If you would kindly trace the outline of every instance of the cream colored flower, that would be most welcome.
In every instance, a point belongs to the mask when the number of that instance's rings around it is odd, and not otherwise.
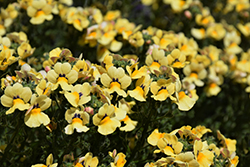
[[[46,0],[33,0],[32,3],[32,5],[27,8],[27,13],[30,18],[31,16],[30,22],[33,24],[41,24],[46,20],[50,21],[51,19],[52,21],[53,15],[51,14],[52,10],[52,6],[47,3]]]
[[[38,127],[42,124],[45,126],[49,124],[50,122],[50,118],[46,114],[41,111],[43,111],[49,108],[51,104],[51,99],[49,98],[45,95],[38,96],[34,94],[33,94],[31,98],[31,108],[26,112],[24,120],[25,124],[30,127],[35,128],[33,127]]]
[[[113,133],[116,129],[116,128],[121,126],[121,124],[119,120],[115,117],[115,108],[112,106],[106,103],[99,109],[98,113],[93,116],[93,124],[97,126],[98,126],[98,132],[102,134],[103,135],[107,135]]]
[[[97,157],[93,157],[93,154],[90,152],[89,152],[83,157],[79,158],[75,166],[73,167],[97,167],[97,166],[99,162],[99,161]]]
[[[66,98],[72,106],[77,107],[82,105],[85,104],[91,100],[91,97],[89,96],[91,88],[90,84],[86,82],[82,85],[78,84],[71,88],[71,93],[67,92],[64,93],[66,94],[64,94]]]
[[[135,129],[136,126],[138,122],[136,121],[131,120],[127,114],[125,118],[120,121],[123,122],[124,122],[125,126],[120,127],[120,130],[123,131],[128,132],[129,131],[133,131],[131,130]]]
[[[154,73],[154,71],[159,71],[160,66],[165,65],[163,66],[168,66],[168,60],[166,56],[165,57],[165,53],[163,49],[159,50],[155,48],[154,48],[151,55],[147,55],[146,59],[145,61],[151,72]]]
[[[169,80],[163,79],[161,79],[156,82],[152,82],[150,86],[150,89],[153,95],[151,97],[155,99],[156,100],[163,101],[167,99],[169,96],[171,100],[175,98],[171,95],[173,95],[175,91],[175,84],[173,84],[169,78]]]
[[[89,114],[87,112],[83,111],[78,111],[80,110],[73,108],[71,108],[67,110],[65,114],[65,120],[70,124],[65,127],[65,133],[69,135],[73,134],[73,133],[75,129],[78,133],[85,132],[86,132],[90,129],[86,126],[85,125],[89,123]]]
[[[30,107],[30,103],[29,105],[28,102],[30,99],[32,95],[32,93],[29,87],[23,87],[20,83],[16,83],[12,86],[7,86],[4,92],[4,94],[5,95],[1,96],[1,101],[2,105],[6,107],[10,107],[10,109],[6,111],[6,113],[7,115],[12,113],[16,110],[15,109],[23,110],[22,111],[27,109]]]
[[[30,166],[32,167],[48,167],[46,166],[53,167],[57,167],[58,165],[58,163],[53,163],[53,155],[51,154],[47,157],[46,161],[46,165],[42,164],[38,164]]]
[[[125,89],[129,86],[131,82],[131,78],[125,74],[125,72],[122,67],[117,68],[113,66],[107,70],[107,73],[102,74],[101,79],[101,83],[108,89],[106,89],[108,93],[112,93],[115,92],[119,95],[125,97],[127,96],[125,91],[123,90]]]
[[[76,82],[78,78],[78,74],[77,71],[73,70],[71,70],[71,65],[68,63],[67,62],[62,64],[62,63],[57,62],[54,67],[54,70],[50,70],[47,75],[47,77],[48,81],[54,84],[51,89],[52,90],[56,90],[58,88],[59,84],[63,90],[70,90],[71,88],[71,84],[75,83]]]

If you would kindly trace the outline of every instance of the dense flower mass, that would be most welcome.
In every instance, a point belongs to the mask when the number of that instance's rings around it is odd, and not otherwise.
[[[249,13],[250,5],[249,1],[228,1],[224,4],[220,1],[213,10],[208,7],[199,0],[142,0],[131,4],[139,7],[136,10],[151,10],[157,13],[165,7],[169,15],[159,20],[156,16],[155,21],[160,25],[168,25],[169,29],[163,29],[150,26],[138,25],[123,17],[123,12],[115,9],[115,4],[120,7],[124,2],[107,1],[104,6],[101,2],[93,2],[92,6],[87,8],[88,0],[81,6],[77,6],[78,1],[68,0],[18,0],[5,8],[1,7],[0,14],[0,48],[1,96],[1,126],[6,127],[0,140],[0,158],[9,159],[3,165],[10,166],[15,161],[34,167],[56,166],[93,167],[101,166],[122,167],[126,165],[151,167],[172,166],[208,167],[216,166],[237,167],[240,158],[236,153],[236,139],[226,138],[218,129],[216,138],[211,134],[220,126],[210,121],[204,121],[197,117],[200,124],[193,128],[189,125],[173,130],[176,125],[183,124],[177,116],[195,119],[194,106],[206,110],[199,101],[207,101],[210,106],[218,106],[216,113],[222,112],[224,123],[234,115],[223,114],[228,110],[233,111],[235,106],[229,104],[224,108],[218,103],[227,103],[222,100],[215,103],[210,102],[215,98],[221,96],[230,96],[228,83],[240,84],[246,93],[250,93],[250,49],[245,49],[242,44],[249,39],[250,33]],[[233,24],[226,19],[220,18],[218,13],[225,15],[233,12],[237,13],[238,22]],[[55,156],[55,164],[51,153],[46,160],[46,165],[42,164],[31,165],[39,161],[44,161],[49,151]],[[211,129],[206,128],[203,124],[213,124]],[[250,150],[244,147],[243,151],[246,155]],[[234,123],[226,127],[237,127]],[[238,101],[243,101],[243,94]],[[208,118],[210,113],[203,113]],[[239,108],[245,111],[246,106]],[[58,25],[61,29],[53,29]],[[155,16],[146,15],[150,18]],[[117,153],[116,149],[122,151]]]

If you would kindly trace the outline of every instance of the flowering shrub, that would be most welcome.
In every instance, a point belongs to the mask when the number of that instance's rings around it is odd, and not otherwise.
[[[216,1],[213,5],[197,0],[145,0],[128,3],[122,1],[86,2],[80,6],[81,1],[63,0],[19,0],[15,2],[1,1],[0,26],[1,113],[0,157],[3,166],[30,166],[34,167],[57,166],[93,167],[110,165],[112,167],[135,166],[156,167],[188,166],[199,167],[218,166],[235,167],[249,157],[250,146],[248,139],[250,132],[248,126],[249,121],[246,117],[249,113],[248,94],[250,90],[250,52],[248,46],[243,43],[249,36],[249,15],[250,5],[248,1]],[[236,15],[238,20],[231,20],[227,17]],[[131,11],[131,18],[125,17]],[[121,5],[125,8],[117,10]],[[166,16],[162,17],[163,12]]]

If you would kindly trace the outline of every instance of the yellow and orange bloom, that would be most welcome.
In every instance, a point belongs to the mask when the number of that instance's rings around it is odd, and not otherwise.
[[[62,64],[62,63],[57,62],[54,67],[54,70],[50,70],[47,74],[47,77],[48,81],[54,84],[51,89],[51,90],[55,90],[58,88],[59,84],[63,90],[71,90],[71,84],[75,83],[76,82],[78,78],[78,74],[77,71],[73,70],[71,70],[71,65],[68,63],[67,62]]]
[[[136,81],[136,85],[134,86],[137,87],[133,90],[129,90],[128,93],[129,95],[139,101],[146,101],[146,99],[149,89],[149,85],[150,85],[152,80],[149,75],[145,75],[147,76],[144,76]]]
[[[85,156],[78,159],[77,162],[74,167],[97,167],[97,166],[99,162],[98,158],[97,157],[93,157],[93,154],[90,152],[88,152]]]
[[[125,118],[120,121],[123,122],[124,122],[125,126],[120,127],[120,130],[123,131],[127,132],[130,131],[134,130],[138,122],[136,121],[131,120],[131,119],[127,114]]]
[[[30,166],[32,167],[48,167],[46,166],[53,167],[57,167],[58,165],[58,163],[53,163],[53,155],[51,154],[47,157],[46,161],[46,165],[42,164],[38,164]]]
[[[119,120],[115,117],[115,110],[114,106],[110,105],[109,106],[106,102],[99,110],[98,113],[93,116],[93,124],[96,126],[98,126],[98,132],[102,134],[103,135],[107,135],[113,133],[116,129],[116,128],[121,126],[121,124]]]
[[[116,150],[114,150],[113,153],[109,152],[109,154],[114,160],[115,161],[110,164],[111,166],[112,167],[123,167],[125,165],[126,161],[125,156],[126,158],[126,155],[122,153],[121,152],[116,155]]]
[[[71,88],[71,93],[67,92],[64,93],[66,94],[64,94],[66,98],[71,105],[75,107],[81,106],[81,105],[85,104],[91,100],[91,97],[89,96],[91,88],[92,87],[88,84],[90,83],[85,82],[85,83],[81,85],[82,84],[78,84]]]
[[[147,139],[147,142],[152,145],[155,146],[156,146],[159,139],[163,138],[166,133],[160,133],[158,129],[155,129],[150,135]]]
[[[156,82],[152,82],[150,86],[150,91],[151,91],[153,95],[151,97],[155,99],[156,100],[163,101],[167,99],[169,97],[171,100],[176,99],[172,96],[175,92],[175,84],[171,82],[170,78],[169,80],[163,79],[161,79]]]
[[[165,65],[163,66],[168,66],[168,59],[165,55],[165,54],[164,50],[159,50],[155,48],[154,48],[151,55],[147,55],[145,62],[149,68],[152,73],[154,73],[154,71],[159,71],[160,67],[160,66]]]
[[[29,87],[23,87],[20,83],[16,83],[12,86],[7,86],[4,92],[4,94],[5,95],[1,96],[1,101],[2,105],[6,107],[10,107],[10,109],[6,111],[6,115],[11,114],[17,109],[18,109],[22,111],[28,109],[30,106],[30,104],[28,103],[32,95],[32,93]]]
[[[52,10],[52,6],[47,3],[46,0],[34,0],[36,1],[32,1],[32,5],[27,8],[27,13],[30,18],[31,16],[30,22],[33,24],[41,24],[46,20],[50,21],[51,20],[53,19],[53,15],[51,14]]]
[[[126,75],[124,70],[121,67],[117,68],[113,66],[107,70],[107,73],[102,74],[101,79],[101,83],[107,88],[105,89],[108,93],[112,93],[115,92],[119,95],[125,97],[127,96],[126,92],[123,90],[125,89],[129,86],[131,82],[131,78],[127,75]]]
[[[89,123],[89,114],[87,112],[83,111],[78,111],[80,110],[73,108],[71,108],[67,110],[65,114],[65,120],[70,124],[65,127],[65,133],[69,135],[73,134],[73,133],[75,129],[78,133],[85,132],[86,132],[90,129],[86,126],[85,125]]]
[[[31,108],[26,112],[25,116],[24,121],[26,125],[32,128],[37,127],[38,127],[42,124],[45,126],[49,124],[50,123],[50,119],[47,114],[41,112],[49,108],[51,104],[51,99],[46,96],[47,95],[36,96],[34,93],[31,98]]]
[[[160,150],[155,150],[154,153],[157,153],[162,152],[166,154],[166,155],[175,156],[180,153],[181,153],[181,152],[183,148],[183,144],[180,142],[178,142],[178,137],[177,139],[176,135],[169,134],[165,134],[164,137],[159,139],[157,143],[157,145]]]
[[[203,142],[199,140],[195,140],[194,145],[194,153],[196,161],[199,163],[200,167],[204,167],[211,166],[213,164],[213,160],[214,156],[213,152],[210,151],[206,149],[206,142]]]

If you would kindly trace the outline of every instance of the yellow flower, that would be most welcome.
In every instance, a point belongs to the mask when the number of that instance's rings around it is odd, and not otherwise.
[[[152,80],[148,74],[147,75],[142,77],[136,81],[135,89],[131,91],[130,89],[128,92],[128,94],[132,97],[139,101],[146,101],[146,97],[148,93],[149,89],[149,86]]]
[[[155,34],[152,38],[152,39],[157,46],[159,46],[160,49],[166,49],[166,48],[169,44],[173,43],[173,40],[170,38],[168,38],[168,35],[161,30],[159,29],[157,30],[156,30]]]
[[[89,152],[83,157],[79,158],[75,166],[73,167],[97,167],[97,166],[99,162],[99,161],[97,157],[93,157],[93,154],[90,152]]]
[[[99,109],[98,113],[93,116],[93,124],[97,126],[98,126],[98,132],[102,134],[103,135],[107,135],[113,133],[116,129],[116,128],[121,126],[121,124],[119,120],[115,117],[115,108],[112,106],[106,103]]]
[[[202,9],[202,13],[201,14],[197,14],[195,18],[195,20],[197,24],[202,26],[207,27],[211,24],[215,22],[214,18],[213,17],[210,12],[209,8],[206,8],[206,7]]]
[[[16,83],[12,86],[7,86],[4,92],[4,94],[5,95],[1,96],[1,101],[2,105],[6,107],[10,107],[10,109],[6,111],[6,114],[10,114],[14,112],[16,108],[17,109],[22,110],[22,111],[29,108],[30,106],[31,105],[27,103],[30,99],[32,95],[32,93],[29,87],[23,87],[20,83]]]
[[[192,2],[192,0],[186,0],[188,1],[182,0],[174,0],[176,1],[168,0],[164,0],[163,2],[166,4],[170,4],[172,9],[173,9],[174,12],[178,12],[178,13],[188,8]]]
[[[166,154],[166,155],[175,156],[180,153],[181,153],[183,146],[184,145],[180,142],[178,142],[178,137],[177,139],[176,135],[169,134],[165,134],[164,137],[159,139],[157,143],[157,145],[160,150],[155,150],[154,153],[157,153],[162,152]]]
[[[223,37],[224,39],[224,37],[226,33],[226,31],[221,23],[217,23],[212,26],[208,27],[206,33],[208,37],[211,37],[216,40],[221,40]]]
[[[230,152],[230,155],[234,152],[236,151],[236,145],[237,141],[233,139],[225,138],[224,135],[221,134],[219,130],[217,130],[217,136],[220,141],[220,142],[223,146],[223,147],[227,148]]]
[[[27,8],[27,13],[30,18],[31,16],[30,22],[33,24],[41,24],[46,20],[50,21],[51,19],[52,21],[53,15],[51,14],[52,8],[52,6],[47,3],[46,0],[33,0],[32,3],[32,5]]]
[[[135,129],[136,126],[138,122],[136,121],[131,120],[127,114],[125,118],[120,121],[123,122],[124,122],[125,126],[121,127],[120,128],[121,131],[126,131],[124,132],[133,131],[131,130]]]
[[[163,66],[168,66],[168,60],[166,56],[165,58],[165,54],[164,50],[161,49],[159,50],[155,48],[154,48],[151,55],[147,55],[147,56],[145,61],[151,72],[154,73],[154,71],[159,71],[160,66],[165,65]]]
[[[73,70],[76,70],[78,73],[78,78],[80,78],[87,79],[92,77],[93,73],[93,68],[91,68],[87,62],[83,59],[84,60],[78,60],[74,66],[73,65]]]
[[[202,79],[205,79],[207,75],[207,71],[206,70],[202,64],[197,64],[199,63],[192,62],[192,63],[184,67],[186,68],[183,69],[183,73],[187,76],[185,78],[188,82],[193,83],[198,86],[202,86],[204,85],[204,81],[203,83]]]
[[[51,154],[47,157],[46,161],[46,165],[42,164],[38,164],[30,166],[32,167],[48,167],[46,166],[53,167],[57,167],[58,165],[58,163],[51,164],[53,163],[53,155]]]
[[[184,165],[183,166],[195,167],[199,167],[199,163],[193,158],[195,158],[193,153],[189,151],[187,152],[178,154],[175,158],[174,163],[178,164],[180,166]]]
[[[136,63],[131,66],[126,66],[126,70],[127,70],[129,74],[132,79],[137,79],[141,78],[141,77],[146,75],[147,73],[147,66],[142,66],[138,71],[138,66],[139,62]]]
[[[191,32],[192,36],[196,37],[195,38],[200,40],[206,38],[206,32],[204,28],[197,29],[195,28],[191,28]]]
[[[80,8],[70,7],[67,12],[66,15],[66,22],[69,24],[73,24],[74,28],[75,28],[79,31],[81,31],[88,26],[90,22],[89,21],[83,11],[83,8]]]
[[[67,110],[65,114],[65,120],[70,124],[65,127],[65,133],[69,135],[73,134],[75,128],[78,133],[85,132],[86,132],[90,129],[84,125],[89,123],[89,114],[83,111],[78,111],[80,110],[73,108],[71,108]]]
[[[156,100],[163,101],[167,99],[169,96],[171,100],[175,98],[171,95],[174,94],[175,90],[175,84],[172,83],[170,79],[169,80],[161,79],[156,82],[152,82],[150,86],[150,89],[153,94],[154,95],[150,96]]]
[[[186,57],[185,55],[181,53],[179,49],[174,49],[167,57],[168,61],[168,65],[172,66],[174,68],[183,68],[186,64]]]
[[[212,132],[212,131],[204,126],[199,125],[197,126],[190,131],[194,134],[196,134],[200,139],[203,135],[204,134],[208,132]]]
[[[49,98],[45,95],[41,95],[37,97],[34,93],[31,98],[31,108],[26,112],[25,116],[24,121],[26,125],[32,128],[37,127],[38,127],[42,124],[45,126],[49,124],[50,122],[50,118],[46,114],[41,111],[43,111],[49,108],[51,104],[51,99]]]
[[[36,93],[40,96],[41,95],[45,95],[49,96],[51,92],[51,90],[52,84],[50,82],[46,82],[45,78],[44,80],[43,78],[38,85],[36,87]]]
[[[83,84],[82,85],[78,84],[71,88],[71,93],[67,92],[64,93],[66,94],[64,94],[66,98],[72,106],[77,107],[82,105],[85,104],[91,100],[91,97],[89,96],[91,88],[91,85],[90,87],[89,83],[86,82]]]
[[[33,53],[35,49],[36,48],[31,48],[30,44],[25,42],[23,42],[17,49],[18,54],[21,59],[24,59],[28,57],[33,54]]]
[[[177,100],[173,101],[178,105],[178,109],[182,111],[187,111],[191,109],[194,105],[197,99],[187,96],[185,92],[183,91],[181,91],[176,94],[177,96]]]
[[[13,56],[14,52],[14,50],[13,49],[9,49],[8,47],[4,45],[2,49],[0,44],[0,70],[6,70],[8,66],[14,63],[19,59]],[[0,37],[0,41],[1,43],[1,39]]]
[[[248,23],[247,23],[244,25],[243,25],[240,23],[237,24],[238,29],[239,29],[244,36],[248,37],[250,34],[250,22]]]
[[[108,11],[104,17],[104,20],[107,21],[111,21],[117,19],[119,17],[120,17],[121,14],[119,10],[115,10],[113,11]]]
[[[52,90],[56,90],[58,88],[59,84],[63,90],[70,90],[71,88],[71,84],[75,83],[76,82],[78,78],[78,74],[77,71],[73,70],[71,70],[71,65],[68,63],[67,62],[62,64],[62,63],[57,62],[54,67],[54,70],[50,70],[47,74],[47,77],[48,81],[54,84],[51,89]]]
[[[134,33],[129,36],[128,40],[131,45],[135,47],[141,47],[144,43],[143,35],[142,32],[138,31]]]
[[[214,154],[210,151],[206,149],[205,150],[206,144],[207,143],[204,143],[199,140],[195,140],[194,145],[194,153],[196,161],[199,163],[200,167],[207,167],[213,164],[213,162]]]
[[[125,156],[126,158],[126,155],[122,153],[121,152],[116,155],[113,155],[110,151],[109,153],[112,158],[114,158],[114,162],[111,163],[111,167],[123,167],[125,165],[126,161]]]
[[[131,82],[131,78],[125,74],[125,73],[122,67],[117,68],[113,66],[108,69],[107,73],[102,74],[101,79],[101,83],[108,89],[106,89],[108,93],[112,93],[115,92],[119,95],[125,97],[127,96],[125,91],[123,90],[125,89],[129,86]]]
[[[155,129],[150,135],[147,139],[148,143],[154,146],[156,146],[159,139],[163,138],[166,133],[159,133],[159,130],[157,129]]]
[[[123,39],[128,40],[129,36],[133,33],[133,31],[135,28],[135,24],[128,21],[128,20],[124,18],[121,18],[117,19],[117,20],[115,24],[115,29],[117,30],[118,34],[121,34],[123,38]]]

